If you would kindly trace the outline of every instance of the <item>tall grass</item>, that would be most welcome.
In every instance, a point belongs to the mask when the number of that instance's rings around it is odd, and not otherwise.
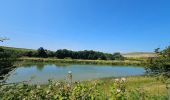
[[[67,82],[57,82],[51,81],[50,80],[48,84],[40,85],[36,85],[25,83],[21,83],[6,85],[0,85],[0,96],[2,100],[31,100],[29,99],[36,100],[86,100],[168,100],[167,97],[167,91],[165,87],[165,84],[159,81],[152,77],[145,77],[139,76],[141,77],[133,77],[127,78],[125,81],[123,78],[119,79],[113,79],[113,78],[98,80],[79,82],[74,82],[71,87]]]
[[[146,65],[146,62],[144,61],[139,61],[123,60],[82,60],[78,59],[80,60],[76,59],[64,59],[48,58],[39,58],[21,57],[23,58],[19,58],[18,61],[24,61],[39,62],[47,62],[62,63],[69,63],[73,64],[71,63],[82,64],[95,64],[110,65],[131,65],[142,66]]]

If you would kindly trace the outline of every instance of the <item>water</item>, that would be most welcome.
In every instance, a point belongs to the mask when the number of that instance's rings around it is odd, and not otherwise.
[[[143,75],[145,74],[145,70],[143,67],[129,66],[118,66],[100,65],[79,65],[75,64],[69,65],[65,65],[47,64],[40,64],[36,65],[27,65],[16,68],[15,70],[11,72],[6,81],[8,83],[13,83],[17,82],[28,81],[30,80],[31,83],[46,83],[50,79],[61,81],[63,81],[65,80],[68,73],[68,71],[72,71],[73,75],[73,80],[76,81],[89,80],[102,78],[113,77],[133,76],[139,75]]]

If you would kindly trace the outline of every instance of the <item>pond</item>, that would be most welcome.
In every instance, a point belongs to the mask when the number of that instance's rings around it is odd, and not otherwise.
[[[25,81],[29,81],[32,83],[39,83],[39,84],[48,82],[49,79],[60,81],[65,81],[68,73],[68,71],[72,71],[73,79],[73,81],[92,80],[93,79],[105,78],[112,77],[123,77],[130,76],[143,75],[145,74],[145,70],[144,67],[130,66],[120,66],[102,65],[86,65],[70,64],[62,65],[64,64],[59,65],[61,64],[33,64],[29,65],[25,65],[18,67],[10,73],[6,80],[6,83],[12,83]]]

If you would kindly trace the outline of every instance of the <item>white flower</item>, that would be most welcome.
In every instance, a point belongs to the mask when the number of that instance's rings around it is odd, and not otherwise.
[[[50,91],[48,90],[46,91],[47,95]]]
[[[126,78],[121,78],[121,80],[125,82],[126,80]]]
[[[119,93],[122,91],[119,89],[116,90],[118,94]]]
[[[55,86],[59,86],[60,84],[58,81],[55,85]]]
[[[119,80],[120,79],[115,79],[115,82],[118,82]]]

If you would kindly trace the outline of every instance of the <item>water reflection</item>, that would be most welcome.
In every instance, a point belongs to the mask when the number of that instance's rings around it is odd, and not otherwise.
[[[48,82],[49,79],[52,79],[60,81],[61,80],[65,80],[68,71],[72,71],[73,73],[73,81],[89,80],[94,79],[112,77],[120,77],[127,76],[142,75],[145,73],[145,69],[142,67],[128,66],[119,66],[101,65],[86,65],[74,64],[48,63],[42,63],[36,62],[34,63],[28,62],[21,64],[20,65],[14,72],[13,71],[6,81],[8,83],[19,82],[23,81],[27,81],[31,80],[31,83],[44,83]]]
[[[37,64],[36,67],[38,71],[42,71],[44,67],[44,64]]]
[[[14,69],[14,67],[9,67],[11,68],[3,68],[1,69],[0,67],[0,82],[4,82],[9,75],[9,73],[13,71]]]
[[[53,63],[39,62],[33,62],[35,63],[31,62],[19,62],[21,63],[17,66],[20,67],[26,67],[24,68],[29,67],[36,67],[37,69],[37,70],[41,71],[45,68],[44,67],[48,65],[49,66],[63,67],[66,67],[70,65],[71,64],[61,63]]]

